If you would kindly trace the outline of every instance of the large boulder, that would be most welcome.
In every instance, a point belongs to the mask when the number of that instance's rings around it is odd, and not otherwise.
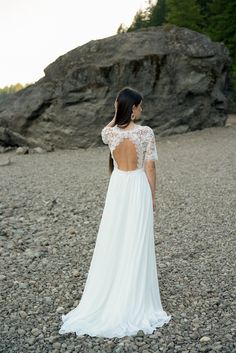
[[[32,85],[9,97],[0,103],[0,144],[18,146],[22,145],[39,146],[52,145],[57,148],[71,148],[95,146],[102,145],[100,133],[102,127],[112,119],[114,112],[114,102],[117,92],[126,85],[141,91],[144,97],[142,119],[141,124],[151,126],[157,135],[167,135],[214,126],[223,126],[227,118],[227,99],[225,95],[225,88],[229,63],[229,53],[223,43],[213,42],[206,36],[194,31],[174,26],[163,26],[150,28],[132,32],[120,34],[99,40],[93,40],[84,45],[80,46],[61,56],[44,70],[45,76]]]

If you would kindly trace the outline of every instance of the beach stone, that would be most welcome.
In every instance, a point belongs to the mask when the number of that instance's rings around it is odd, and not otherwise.
[[[206,336],[204,336],[200,338],[200,342],[203,343],[209,342],[211,340],[210,337]]]

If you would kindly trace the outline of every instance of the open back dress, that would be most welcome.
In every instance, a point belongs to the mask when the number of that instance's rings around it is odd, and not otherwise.
[[[151,334],[157,328],[169,322],[170,318],[164,310],[161,303],[156,264],[154,234],[154,219],[151,188],[144,167],[145,160],[158,160],[154,131],[150,127],[135,124],[130,130],[120,128],[116,125],[112,127],[105,126],[101,132],[102,141],[109,146],[114,164],[114,169],[110,177],[103,211],[98,231],[94,250],[82,296],[78,305],[66,314],[61,316],[63,323],[58,333],[62,334],[74,332],[79,336],[86,334],[92,336],[109,337],[135,336],[140,329],[146,334]],[[130,171],[120,167],[127,158],[134,167]]]

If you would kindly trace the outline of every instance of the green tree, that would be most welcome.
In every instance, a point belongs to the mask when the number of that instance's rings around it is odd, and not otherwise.
[[[223,42],[229,50],[232,61],[230,69],[230,75],[234,89],[234,111],[236,111],[236,23],[235,19],[236,9],[236,1],[217,0],[213,0],[209,3],[207,12],[209,13],[208,25],[206,29],[205,28],[205,33],[210,36],[211,39],[215,41]]]
[[[122,33],[127,32],[134,31],[138,29],[153,26],[159,26],[165,23],[166,15],[166,0],[158,0],[154,5],[151,0],[149,0],[149,5],[143,10],[138,10],[135,15],[131,25],[127,28],[122,24],[118,27],[117,33]]]
[[[151,5],[150,3],[149,8],[149,25],[152,26],[159,26],[164,24],[166,20],[166,14],[167,16],[166,7],[166,0],[158,0],[156,3],[156,4]]]
[[[207,34],[215,41],[223,41],[228,48],[231,52],[232,56],[236,59],[236,22],[235,18],[236,10],[236,1],[217,0],[213,0],[209,6],[210,17],[208,23],[208,27],[206,30]]]
[[[127,32],[134,31],[141,28],[147,27],[149,26],[148,19],[148,9],[142,10],[140,9],[135,15],[133,21],[131,25],[127,30]]]
[[[167,22],[174,24],[177,26],[186,27],[193,30],[198,31],[202,31],[201,24],[203,21],[202,15],[201,15],[199,6],[196,1],[197,0],[166,0],[167,2]]]

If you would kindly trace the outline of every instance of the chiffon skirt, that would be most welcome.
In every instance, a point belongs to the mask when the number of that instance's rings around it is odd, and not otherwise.
[[[91,336],[106,337],[119,337],[136,335],[140,329],[146,334],[151,334],[157,328],[169,322],[170,318],[162,308],[159,290],[154,243],[153,209],[151,191],[146,174],[143,168],[130,171],[123,171],[116,168],[112,172],[109,182],[103,211],[98,231],[94,250],[83,293],[79,305],[61,317],[62,323],[59,334],[74,332],[79,336],[86,334]]]

